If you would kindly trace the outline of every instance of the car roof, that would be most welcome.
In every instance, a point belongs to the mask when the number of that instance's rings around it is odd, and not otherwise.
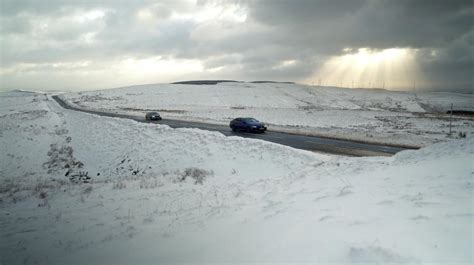
[[[249,120],[254,121],[258,121],[257,119],[250,117],[239,117],[237,118],[236,118],[232,121],[251,121]]]

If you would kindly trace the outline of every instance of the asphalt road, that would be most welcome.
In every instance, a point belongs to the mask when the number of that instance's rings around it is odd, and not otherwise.
[[[227,136],[238,136],[248,138],[258,139],[272,142],[288,146],[295,148],[317,152],[351,156],[390,156],[398,152],[407,149],[399,147],[363,143],[344,140],[332,139],[319,137],[302,135],[271,131],[271,126],[268,131],[263,134],[248,133],[242,132],[232,132],[229,126],[220,125],[198,122],[186,121],[170,119],[165,118],[159,121],[153,121],[145,120],[144,116],[140,117],[129,115],[77,108],[66,103],[57,96],[52,97],[58,104],[64,108],[108,117],[114,117],[132,119],[138,122],[164,124],[174,128],[195,128],[212,131],[217,131]]]

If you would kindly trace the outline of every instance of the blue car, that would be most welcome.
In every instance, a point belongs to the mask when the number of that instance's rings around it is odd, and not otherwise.
[[[263,133],[267,130],[267,126],[263,123],[253,118],[236,118],[230,122],[230,127],[234,132],[236,131],[257,132]]]

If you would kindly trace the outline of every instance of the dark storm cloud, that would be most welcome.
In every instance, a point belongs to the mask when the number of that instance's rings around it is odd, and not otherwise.
[[[44,1],[26,0],[2,0],[0,9],[1,57],[1,67],[11,74],[15,65],[30,64],[45,65],[44,74],[56,70],[48,64],[67,62],[91,61],[106,68],[107,62],[114,63],[123,58],[142,58],[157,57],[201,61],[205,69],[221,69],[214,72],[204,72],[202,78],[268,79],[297,81],[307,79],[327,59],[341,54],[344,48],[362,48],[383,49],[396,47],[417,49],[417,60],[428,78],[441,86],[456,83],[456,89],[472,89],[473,49],[473,2],[453,0],[416,0],[348,0],[198,1],[194,3],[187,1],[81,1],[59,0]],[[227,6],[234,5],[240,8],[227,18],[206,20],[206,12],[196,17],[191,16],[206,6]],[[84,19],[79,23],[76,17],[96,10],[102,12],[98,19]],[[241,12],[245,12],[245,19],[240,19]]]
[[[455,90],[473,92],[474,60],[474,33],[473,31],[456,39],[443,48],[438,50],[434,55],[428,48],[419,53],[418,58],[422,68],[428,73],[431,80],[435,85],[431,88],[437,90],[443,90],[446,88],[451,88],[451,90]]]
[[[315,1],[311,0],[297,0],[293,1],[254,1],[250,9],[255,19],[285,33],[292,33],[286,37],[296,37],[298,44],[303,39],[317,45],[331,43],[340,47],[347,46],[382,48],[401,47],[421,47],[441,45],[471,30],[473,25],[472,16],[473,1],[420,0],[416,1],[406,0],[397,1],[383,0],[356,0],[352,1],[338,0]]]
[[[473,15],[474,5],[472,0],[463,1],[457,0],[452,1],[438,0],[415,1],[407,0],[396,1],[384,0],[356,0],[352,1],[338,0],[317,1],[309,0],[297,0],[295,1],[250,1],[250,9],[252,18],[259,22],[264,24],[273,29],[273,36],[279,36],[277,43],[295,48],[300,51],[305,50],[321,55],[338,55],[342,49],[349,47],[355,48],[366,47],[380,49],[399,47],[418,49],[418,59],[427,78],[435,83],[433,88],[460,89],[465,91],[472,89],[472,74],[474,65],[472,36],[473,28]],[[436,51],[437,56],[431,56],[432,50]]]

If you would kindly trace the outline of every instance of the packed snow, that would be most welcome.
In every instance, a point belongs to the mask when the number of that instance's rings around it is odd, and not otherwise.
[[[227,82],[214,85],[164,84],[146,85],[96,91],[63,94],[66,100],[77,105],[91,109],[132,114],[143,116],[146,111],[159,110],[164,118],[181,119],[223,124],[228,124],[230,120],[236,117],[254,117],[270,125],[270,130],[282,131],[362,141],[366,142],[405,145],[418,147],[445,140],[448,136],[450,122],[452,126],[451,138],[461,134],[473,135],[474,131],[474,117],[450,116],[446,114],[453,103],[453,109],[460,110],[474,111],[473,94],[468,94],[437,92],[400,92],[380,90],[352,89],[329,87],[314,87],[302,85],[281,83],[253,83]]]
[[[336,264],[362,263],[473,264],[473,166],[474,140],[469,135],[464,139],[448,138],[446,142],[435,144],[416,151],[403,151],[392,157],[341,157],[313,153],[258,140],[224,136],[220,133],[191,129],[173,129],[163,125],[138,123],[131,120],[104,117],[62,109],[49,95],[12,91],[0,95],[0,251],[0,264],[142,264],[215,263],[294,264],[302,262]],[[123,106],[132,106],[140,97],[127,99],[121,90],[111,90],[104,100],[80,102],[93,107],[115,107],[113,97],[122,97]],[[165,86],[160,90],[169,102],[173,97],[164,93],[173,89]],[[154,101],[144,101],[144,108],[156,108]],[[415,111],[418,105],[412,102],[402,106]],[[190,107],[187,113],[200,113],[197,108]],[[211,101],[204,96],[193,101]],[[283,105],[286,99],[272,98]],[[143,87],[139,93],[156,89]]]

